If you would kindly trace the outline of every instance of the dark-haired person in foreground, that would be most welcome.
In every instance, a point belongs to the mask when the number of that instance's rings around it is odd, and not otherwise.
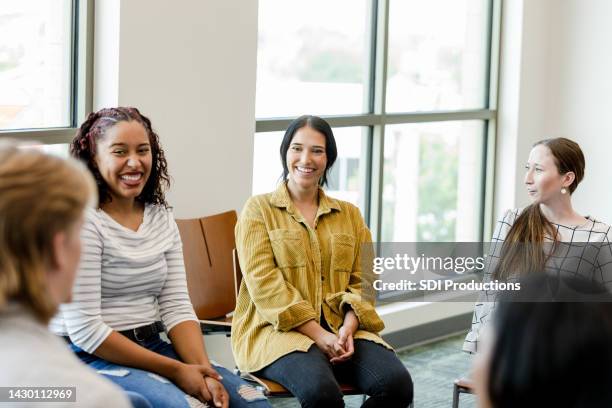
[[[498,222],[492,241],[484,277],[486,281],[512,281],[528,274],[544,271],[565,276],[578,275],[604,283],[612,291],[612,230],[610,226],[591,217],[578,214],[573,208],[571,197],[585,175],[585,158],[578,144],[566,138],[544,139],[533,146],[525,167],[525,185],[532,204],[523,209],[508,210]],[[471,327],[463,346],[464,352],[477,353],[480,331],[484,328],[494,312],[496,292],[483,292],[476,304]]]
[[[330,126],[322,119],[315,116],[301,116],[289,125],[280,147],[283,170],[283,181],[275,192],[253,197],[246,203],[236,227],[236,243],[243,275],[232,327],[232,347],[239,368],[282,384],[298,399],[303,407],[344,407],[339,382],[351,384],[369,396],[363,407],[407,407],[413,399],[413,388],[410,375],[393,351],[377,333],[385,327],[374,308],[374,294],[371,289],[371,271],[361,265],[361,250],[371,244],[371,235],[357,207],[349,203],[328,197],[321,187],[326,184],[328,172],[337,157],[336,143]]]
[[[125,408],[131,406],[122,390],[84,365],[67,349],[64,341],[48,331],[47,325],[60,303],[69,302],[81,252],[80,236],[85,207],[94,203],[94,182],[84,167],[75,161],[62,159],[0,141],[0,345],[0,386],[5,388],[0,406],[19,407],[42,406],[92,408],[112,407]],[[55,391],[27,389],[23,387],[59,387]],[[54,402],[42,401],[45,395],[55,396]]]
[[[603,286],[586,279],[575,277],[561,278],[540,272],[521,281],[521,291],[511,296],[503,296],[498,304],[492,322],[484,332],[481,349],[474,361],[474,380],[480,408],[539,408],[543,407],[570,408],[608,408],[612,405],[612,298]]]
[[[220,366],[213,366],[206,353],[200,327],[188,295],[180,234],[165,199],[165,191],[169,184],[166,162],[157,134],[153,131],[150,120],[135,108],[119,107],[105,109],[92,113],[81,126],[71,146],[71,155],[84,161],[96,180],[100,199],[98,208],[87,211],[83,232],[84,248],[83,260],[76,280],[73,303],[62,306],[59,317],[52,326],[56,333],[67,337],[79,358],[125,389],[140,394],[154,407],[196,407],[208,402],[219,407],[269,407],[265,397],[234,374]],[[160,339],[159,331],[166,331],[172,344]]]

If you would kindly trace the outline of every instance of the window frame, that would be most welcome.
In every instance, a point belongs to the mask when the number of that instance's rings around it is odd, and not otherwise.
[[[485,76],[486,83],[485,108],[479,109],[449,110],[418,112],[386,113],[386,98],[389,22],[389,0],[370,0],[370,27],[369,50],[370,60],[366,93],[367,113],[347,115],[321,115],[333,127],[346,127],[361,126],[369,129],[365,147],[365,175],[362,186],[365,196],[364,218],[370,229],[374,240],[379,242],[381,237],[384,149],[385,129],[386,125],[429,122],[452,121],[483,120],[485,128],[483,142],[483,184],[481,188],[480,201],[481,215],[478,229],[480,242],[491,234],[493,223],[494,172],[498,90],[500,29],[502,0],[488,0],[488,38],[486,59],[488,64]],[[271,118],[255,118],[255,131],[259,134],[269,132],[284,131],[294,118],[290,117],[275,117]]]
[[[71,0],[72,13],[71,20],[71,63],[72,71],[71,75],[70,106],[70,127],[58,127],[0,130],[0,139],[5,138],[28,141],[37,141],[43,144],[58,144],[71,142],[79,125],[92,110],[93,104],[93,59],[94,15],[94,0]]]

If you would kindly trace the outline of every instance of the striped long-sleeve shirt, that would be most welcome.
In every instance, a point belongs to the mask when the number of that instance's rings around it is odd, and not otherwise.
[[[68,335],[74,344],[90,353],[96,350],[113,330],[121,331],[149,324],[161,318],[168,332],[179,323],[189,320],[197,321],[187,290],[181,240],[177,226],[170,212],[162,206],[146,205],[144,212],[143,222],[136,232],[121,225],[102,210],[88,210],[82,233],[83,250],[79,269],[74,286],[72,303],[61,305],[59,313],[50,324],[52,332],[61,335]]]

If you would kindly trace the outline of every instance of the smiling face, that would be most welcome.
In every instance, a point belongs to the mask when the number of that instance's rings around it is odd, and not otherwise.
[[[95,157],[95,163],[102,177],[106,183],[113,199],[124,199],[133,200],[141,194],[150,175],[152,164],[152,156],[149,138],[146,129],[137,121],[122,121],[107,130],[103,138],[98,142]]]
[[[550,149],[542,144],[538,144],[531,150],[528,161],[525,167],[526,172],[524,181],[529,195],[532,201],[545,204],[557,199],[562,195],[561,189],[565,187],[567,189],[574,179],[573,173],[560,174],[554,157]]]
[[[318,188],[319,182],[325,171],[327,166],[326,145],[325,135],[310,127],[306,126],[296,131],[288,149],[286,159],[289,176],[289,182],[303,190]]]

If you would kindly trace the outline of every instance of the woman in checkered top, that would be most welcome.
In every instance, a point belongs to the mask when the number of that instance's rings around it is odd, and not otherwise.
[[[571,196],[584,176],[585,161],[583,153],[577,143],[565,138],[545,139],[535,144],[530,153],[526,166],[525,185],[533,204],[523,209],[508,210],[497,223],[493,237],[483,280],[514,281],[526,274],[543,271],[561,277],[565,276],[580,275],[602,283],[612,292],[612,231],[610,226],[591,217],[578,214],[572,207]],[[496,292],[484,290],[475,306],[472,324],[462,349],[473,354],[478,351],[480,332],[490,319],[495,307]]]

